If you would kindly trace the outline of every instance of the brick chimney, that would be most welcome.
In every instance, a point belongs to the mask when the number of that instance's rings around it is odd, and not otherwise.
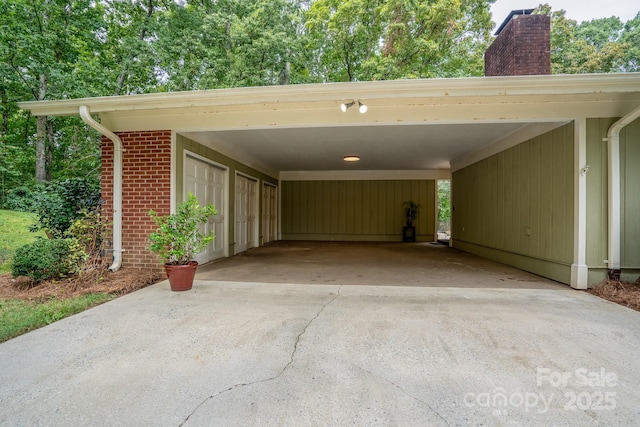
[[[533,9],[512,11],[495,33],[496,38],[485,53],[485,76],[500,76],[539,75],[550,74],[550,17],[546,15],[532,15]]]

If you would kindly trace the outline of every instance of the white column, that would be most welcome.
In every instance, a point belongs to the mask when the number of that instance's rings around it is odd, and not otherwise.
[[[578,289],[587,289],[588,283],[588,267],[586,263],[586,241],[587,219],[587,187],[586,183],[588,170],[586,151],[586,118],[582,117],[574,120],[574,167],[575,171],[574,178],[574,250],[573,263],[571,266],[571,287]]]

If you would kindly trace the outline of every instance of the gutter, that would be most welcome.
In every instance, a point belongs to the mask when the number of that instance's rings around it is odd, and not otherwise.
[[[616,122],[609,128],[607,136],[604,140],[608,146],[608,258],[607,262],[608,266],[608,279],[613,280],[620,281],[621,265],[621,216],[620,173],[620,134],[621,130],[640,116],[640,106],[639,106]]]
[[[120,268],[122,263],[122,161],[122,155],[123,151],[121,139],[115,134],[92,118],[89,107],[82,104],[79,108],[79,114],[83,121],[88,125],[110,139],[114,145],[113,185],[113,262],[109,269],[114,272]]]

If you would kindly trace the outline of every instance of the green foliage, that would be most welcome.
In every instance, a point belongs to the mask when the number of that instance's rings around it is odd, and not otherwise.
[[[177,265],[186,265],[213,240],[213,235],[205,235],[200,230],[200,225],[206,223],[209,217],[218,214],[213,205],[199,206],[196,196],[189,192],[188,199],[179,205],[175,214],[161,216],[152,210],[148,213],[159,228],[150,235],[151,244],[149,250],[160,255],[168,264]]]
[[[32,230],[44,230],[57,238],[62,238],[65,232],[75,220],[82,218],[84,211],[96,209],[100,202],[100,188],[96,182],[80,178],[73,178],[60,181],[55,181],[46,185],[45,190],[38,194],[35,200],[37,219],[37,223]]]
[[[100,209],[96,209],[92,211],[83,210],[81,218],[74,221],[65,234],[70,243],[70,253],[73,258],[73,262],[79,266],[78,271],[80,273],[87,270],[101,269],[105,266],[105,261],[102,255],[104,236],[107,230],[108,224],[101,215]]]
[[[418,214],[420,205],[409,199],[409,201],[404,201],[403,206],[405,214],[407,226],[412,226]]]
[[[0,273],[5,273],[10,271],[11,263],[16,249],[24,245],[31,243],[40,237],[45,237],[43,232],[34,233],[29,231],[30,226],[34,223],[34,215],[29,213],[19,212],[4,210],[0,210],[0,239]]]
[[[482,56],[487,45],[492,25],[489,10],[490,0],[436,0],[428,2],[417,2],[405,0],[384,1],[378,0],[314,0],[306,15],[306,26],[310,36],[310,48],[320,63],[315,67],[321,74],[321,81],[356,81],[472,75],[482,74]]]
[[[13,277],[24,276],[31,278],[32,282],[36,283],[45,280],[63,277],[76,272],[78,265],[78,261],[76,257],[72,256],[70,249],[70,241],[66,239],[39,239],[31,243],[20,247],[16,250],[11,270]]]
[[[45,326],[61,319],[83,311],[87,309],[110,300],[114,298],[114,295],[101,293],[99,294],[90,294],[64,300],[54,299],[44,302],[39,303],[30,301],[12,300],[6,301],[0,299],[0,343],[35,329]]]
[[[6,207],[11,210],[23,212],[35,212],[37,195],[41,193],[44,188],[42,185],[37,184],[33,186],[20,186],[14,188],[8,192],[5,203]]]
[[[625,24],[617,17],[602,18],[579,23],[566,18],[564,10],[552,11],[550,4],[541,4],[535,12],[551,16],[551,58],[552,74],[604,73],[633,71],[637,70],[640,62],[640,48],[633,45],[633,41],[640,41],[640,20],[639,16]]]
[[[438,221],[449,221],[451,218],[451,180],[438,180]]]

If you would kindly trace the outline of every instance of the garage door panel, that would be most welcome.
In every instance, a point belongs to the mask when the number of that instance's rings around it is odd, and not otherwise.
[[[185,185],[184,191],[185,197],[190,192],[197,196],[200,205],[213,204],[216,208],[218,214],[210,218],[208,222],[202,225],[201,231],[207,234],[213,232],[215,237],[205,250],[195,258],[200,263],[204,263],[225,256],[225,228],[224,224],[226,177],[227,171],[202,160],[186,155],[184,167],[185,175],[184,179]]]

